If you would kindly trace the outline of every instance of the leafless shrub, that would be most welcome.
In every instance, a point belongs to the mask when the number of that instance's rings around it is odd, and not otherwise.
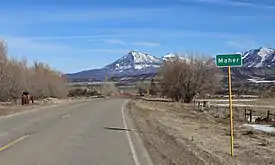
[[[218,70],[211,61],[204,60],[204,56],[195,53],[189,55],[189,58],[183,59],[179,57],[174,58],[169,60],[165,62],[159,73],[161,76],[162,90],[162,94],[172,98],[177,101],[183,101],[188,103],[192,101],[196,94],[201,94],[206,91],[211,92],[211,90],[220,80],[220,75]]]
[[[98,96],[100,95],[98,91],[94,89],[90,89],[84,88],[86,89],[80,88],[73,88],[75,89],[70,89],[69,92],[68,96],[73,97],[81,97],[83,96],[87,97],[94,96]]]
[[[105,96],[110,96],[114,93],[117,92],[117,88],[113,82],[106,82],[102,84],[101,90],[101,94]]]
[[[6,44],[2,41],[0,41],[0,92],[1,90],[0,95],[0,100],[4,100],[6,99],[5,96],[8,95],[8,89],[6,88],[8,85],[7,76],[8,78],[8,69],[7,65],[8,67],[7,61],[8,63],[7,53],[7,49]]]
[[[146,89],[147,87],[148,86],[144,85],[143,81],[138,81],[136,85],[138,92],[139,96],[143,96],[147,93]]]
[[[31,92],[33,96],[37,98],[54,97],[61,98],[67,96],[67,91],[66,80],[61,73],[56,71],[52,69],[48,66],[42,63],[35,63],[33,67],[27,67],[27,60],[20,60],[13,58],[8,58],[6,45],[2,40],[0,43],[0,101],[5,101],[14,100],[16,101],[21,95],[23,91],[27,91]]]
[[[7,68],[8,70],[6,79],[8,83],[8,84],[6,87],[7,91],[8,89],[8,94],[9,98],[15,101],[19,98],[22,91],[23,90],[28,88],[27,85],[27,79],[26,74],[28,71],[28,69],[26,65],[26,61],[18,61],[15,59],[10,59],[7,64]]]
[[[66,84],[66,80],[62,75],[61,73],[56,71],[52,69],[47,65],[42,63],[35,62],[34,66],[31,68],[31,72],[30,81],[31,89],[30,89],[34,94],[36,96],[40,98],[50,97],[54,97],[61,98],[66,97],[68,93],[68,90]]]
[[[153,96],[156,95],[157,95],[158,89],[155,83],[154,79],[152,79],[150,85],[149,94]]]

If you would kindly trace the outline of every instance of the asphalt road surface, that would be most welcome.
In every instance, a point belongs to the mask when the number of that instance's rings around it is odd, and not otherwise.
[[[95,99],[93,100],[59,106],[54,106],[44,109],[40,109],[31,111],[21,114],[4,117],[0,119],[0,165],[144,165],[151,165],[150,159],[138,136],[135,132],[130,119],[128,117],[127,109],[123,108],[126,100],[120,99]]]

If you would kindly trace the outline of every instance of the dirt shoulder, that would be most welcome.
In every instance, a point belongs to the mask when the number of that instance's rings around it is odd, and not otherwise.
[[[275,164],[275,135],[253,130],[250,128],[244,127],[240,119],[236,116],[234,128],[235,130],[235,147],[234,145],[235,156],[233,159],[230,155],[230,147],[229,120],[226,115],[218,115],[215,109],[204,112],[201,112],[194,110],[194,106],[186,104],[165,102],[153,102],[141,100],[134,100],[129,104],[130,114],[151,156],[156,165],[167,165],[171,164],[178,165],[210,164],[213,165],[218,164],[222,165],[227,164],[253,164],[258,165],[271,164]]]

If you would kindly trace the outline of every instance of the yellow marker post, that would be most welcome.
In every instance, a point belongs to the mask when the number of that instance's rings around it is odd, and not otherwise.
[[[228,70],[228,85],[229,89],[228,87],[229,93],[229,101],[230,117],[230,136],[231,136],[230,140],[231,148],[231,155],[233,158],[234,154],[234,135],[233,131],[234,133],[233,124],[233,114],[232,99],[232,94],[231,79],[231,68],[229,65]]]
[[[228,83],[229,97],[229,101],[230,119],[230,143],[231,155],[233,158],[234,154],[234,137],[233,118],[233,114],[232,99],[232,95],[231,78],[231,67],[238,67],[242,66],[243,61],[242,59],[242,55],[240,54],[223,54],[221,55],[216,55],[216,59],[215,60],[216,62],[216,66],[221,67],[228,67]]]

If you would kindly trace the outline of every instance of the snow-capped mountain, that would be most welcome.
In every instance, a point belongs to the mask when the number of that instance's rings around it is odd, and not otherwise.
[[[159,68],[163,61],[159,58],[155,57],[151,55],[135,51],[132,51],[127,54],[123,56],[123,57],[112,63],[104,67],[105,69],[119,71],[121,72],[126,70],[133,69],[140,70],[148,68]]]
[[[263,47],[262,47],[258,49],[253,49],[248,51],[244,53],[243,54],[243,63],[244,61],[243,67],[275,67],[275,49]]]
[[[178,56],[172,53],[169,53],[164,56],[162,58],[163,61],[166,61],[177,57]]]
[[[100,81],[105,80],[106,77],[110,78],[115,77],[121,77],[134,76],[147,75],[154,76],[157,72],[158,68],[163,64],[163,60],[154,56],[136,51],[131,51],[119,59],[112,63],[100,69],[95,69],[83,71],[71,74],[67,74],[68,78],[72,80],[77,80],[81,81],[90,79],[93,81]]]
[[[178,55],[171,53],[167,54],[160,58],[144,53],[136,51],[131,51],[119,59],[112,63],[102,68],[98,69],[93,69],[79,72],[70,74],[67,74],[68,78],[72,80],[87,81],[87,80],[96,81],[100,81],[105,80],[106,77],[110,78],[113,77],[137,77],[147,75],[154,76],[157,72],[159,67],[162,66],[163,62],[169,60],[173,60]],[[241,53],[243,56],[243,67],[239,68],[234,68],[235,77],[240,77],[248,79],[254,76],[259,77],[263,77],[272,79],[275,78],[275,70],[268,73],[268,74],[260,68],[267,67],[275,67],[275,49],[262,47],[258,49],[253,49],[243,53]],[[215,65],[214,58],[205,62]],[[186,57],[179,56],[180,59],[187,61],[192,61]]]

